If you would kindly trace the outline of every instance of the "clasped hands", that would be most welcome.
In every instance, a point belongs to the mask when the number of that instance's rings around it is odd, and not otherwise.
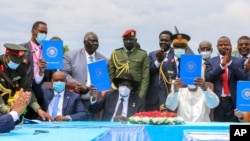
[[[86,86],[76,82],[67,82],[66,84],[66,88],[71,91],[82,94],[86,94],[90,89],[90,87]]]
[[[156,52],[155,54],[158,62],[162,62],[166,56],[166,54],[163,49],[161,50]]]
[[[229,49],[225,51],[227,53],[223,56],[221,64],[223,67],[231,61],[231,50]]]

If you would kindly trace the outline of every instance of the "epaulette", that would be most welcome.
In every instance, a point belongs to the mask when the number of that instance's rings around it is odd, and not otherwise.
[[[143,51],[147,53],[147,51],[142,49],[137,49]]]
[[[115,51],[123,49],[125,47],[120,47],[122,48],[115,49]]]

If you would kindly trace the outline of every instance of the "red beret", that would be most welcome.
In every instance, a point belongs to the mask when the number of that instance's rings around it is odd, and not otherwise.
[[[136,31],[133,29],[129,29],[125,31],[122,36],[123,37],[129,36],[130,37],[135,37],[136,35]]]

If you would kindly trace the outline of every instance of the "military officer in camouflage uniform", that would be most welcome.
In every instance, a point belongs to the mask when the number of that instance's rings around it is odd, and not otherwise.
[[[0,113],[4,114],[10,112],[10,108],[6,105],[8,104],[8,99],[13,97],[16,92],[20,90],[20,88],[22,88],[26,91],[31,91],[30,80],[27,75],[27,68],[26,64],[23,63],[24,59],[24,55],[26,50],[27,49],[19,45],[7,43],[3,45],[6,47],[6,53],[2,55],[0,55],[0,92]],[[41,109],[34,95],[34,93],[32,93],[31,99],[29,103],[29,105],[33,110],[37,112],[40,117],[44,120],[46,119],[49,120],[53,120],[53,118]]]
[[[136,48],[135,46],[136,40],[137,42],[136,35],[136,31],[132,29],[129,29],[124,32],[122,36],[123,38],[124,47],[117,49],[112,52],[110,60],[108,65],[110,78],[111,80],[114,78],[121,76],[124,72],[128,72],[133,75],[136,81],[140,82],[140,86],[138,91],[141,98],[144,99],[148,88],[149,82],[149,61],[148,57],[147,52],[141,49]]]

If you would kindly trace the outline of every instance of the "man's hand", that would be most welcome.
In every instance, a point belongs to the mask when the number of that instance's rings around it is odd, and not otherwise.
[[[234,110],[234,115],[239,119],[243,119],[243,113],[241,112],[237,109]]]
[[[245,69],[245,72],[249,72],[250,70],[250,59],[248,59]]]
[[[56,121],[69,121],[68,117],[67,119],[66,116],[65,116],[60,115],[56,117],[55,120]]]
[[[127,122],[128,120],[129,119],[125,117],[120,115],[118,115],[114,117],[113,120],[113,121],[118,122]]]
[[[184,87],[184,85],[181,79],[180,78],[176,78],[178,79],[174,80],[174,84],[173,82],[174,88],[174,92],[178,92],[180,90],[178,89]]]
[[[85,94],[89,91],[90,87],[82,85],[82,84],[75,82],[67,82],[66,85],[66,89],[70,90],[70,91],[82,94]]]
[[[194,81],[194,85],[197,86],[198,86],[204,91],[206,91],[207,87],[205,81],[201,78],[196,78]]]
[[[77,84],[75,88],[75,92],[78,93],[83,94],[87,94],[88,90],[89,92],[90,87],[79,84]]]
[[[54,121],[54,120],[49,114],[45,112],[40,108],[40,110],[39,108],[37,112],[40,117],[44,120]]]
[[[166,56],[166,55],[163,49],[157,52],[156,53],[156,57],[158,62],[162,62]]]
[[[44,68],[46,68],[47,64],[44,59],[39,59],[38,63],[39,69],[39,75],[42,76],[44,72]]]
[[[90,96],[92,96],[92,101],[96,101],[98,96],[98,92],[96,88],[92,86],[90,89]]]
[[[19,92],[19,94],[16,100],[11,106],[11,108],[12,110],[17,112],[19,116],[22,114],[29,102],[31,97],[31,92],[26,91],[25,93],[24,90],[21,88]]]
[[[226,52],[225,56],[223,57],[221,65],[224,67],[225,65],[231,61],[231,49],[227,49]]]

